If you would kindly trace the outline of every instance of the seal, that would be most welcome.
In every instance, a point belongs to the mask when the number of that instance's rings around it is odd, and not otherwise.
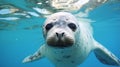
[[[46,57],[53,63],[54,63],[56,67],[76,67],[83,62],[87,58],[90,53],[90,52],[94,51],[94,52],[96,56],[101,62],[105,64],[112,65],[120,66],[120,60],[113,54],[109,51],[103,46],[94,39],[92,35],[92,30],[91,26],[89,22],[85,22],[79,21],[70,13],[64,12],[60,12],[53,14],[47,18],[43,26],[43,35],[45,39],[45,44],[42,45],[38,51],[34,54],[27,57],[23,60],[23,63],[30,62],[41,58]]]

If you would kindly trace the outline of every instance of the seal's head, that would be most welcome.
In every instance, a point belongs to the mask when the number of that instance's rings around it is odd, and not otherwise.
[[[76,39],[76,35],[78,28],[77,20],[75,18],[72,14],[64,12],[59,12],[54,14],[50,16],[49,16],[45,22],[44,26],[43,27],[43,33],[46,40],[47,45],[54,47],[59,47],[60,48],[65,47],[69,47],[75,44]]]

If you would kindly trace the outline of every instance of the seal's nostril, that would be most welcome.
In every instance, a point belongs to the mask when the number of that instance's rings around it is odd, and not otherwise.
[[[63,37],[64,36],[64,32],[60,33],[56,32],[56,36],[59,38]]]
[[[59,35],[56,31],[56,36],[59,37]]]
[[[64,36],[64,32],[60,35]]]

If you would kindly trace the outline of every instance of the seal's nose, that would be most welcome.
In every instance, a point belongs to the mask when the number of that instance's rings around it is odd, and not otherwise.
[[[64,32],[59,33],[57,32],[56,31],[56,35],[59,39],[63,37],[64,36]]]

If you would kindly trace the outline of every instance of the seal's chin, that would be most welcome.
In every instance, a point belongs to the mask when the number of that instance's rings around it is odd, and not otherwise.
[[[74,40],[70,39],[59,40],[49,39],[48,41],[47,39],[47,44],[52,47],[56,47],[60,48],[69,47],[73,45],[74,44]]]

